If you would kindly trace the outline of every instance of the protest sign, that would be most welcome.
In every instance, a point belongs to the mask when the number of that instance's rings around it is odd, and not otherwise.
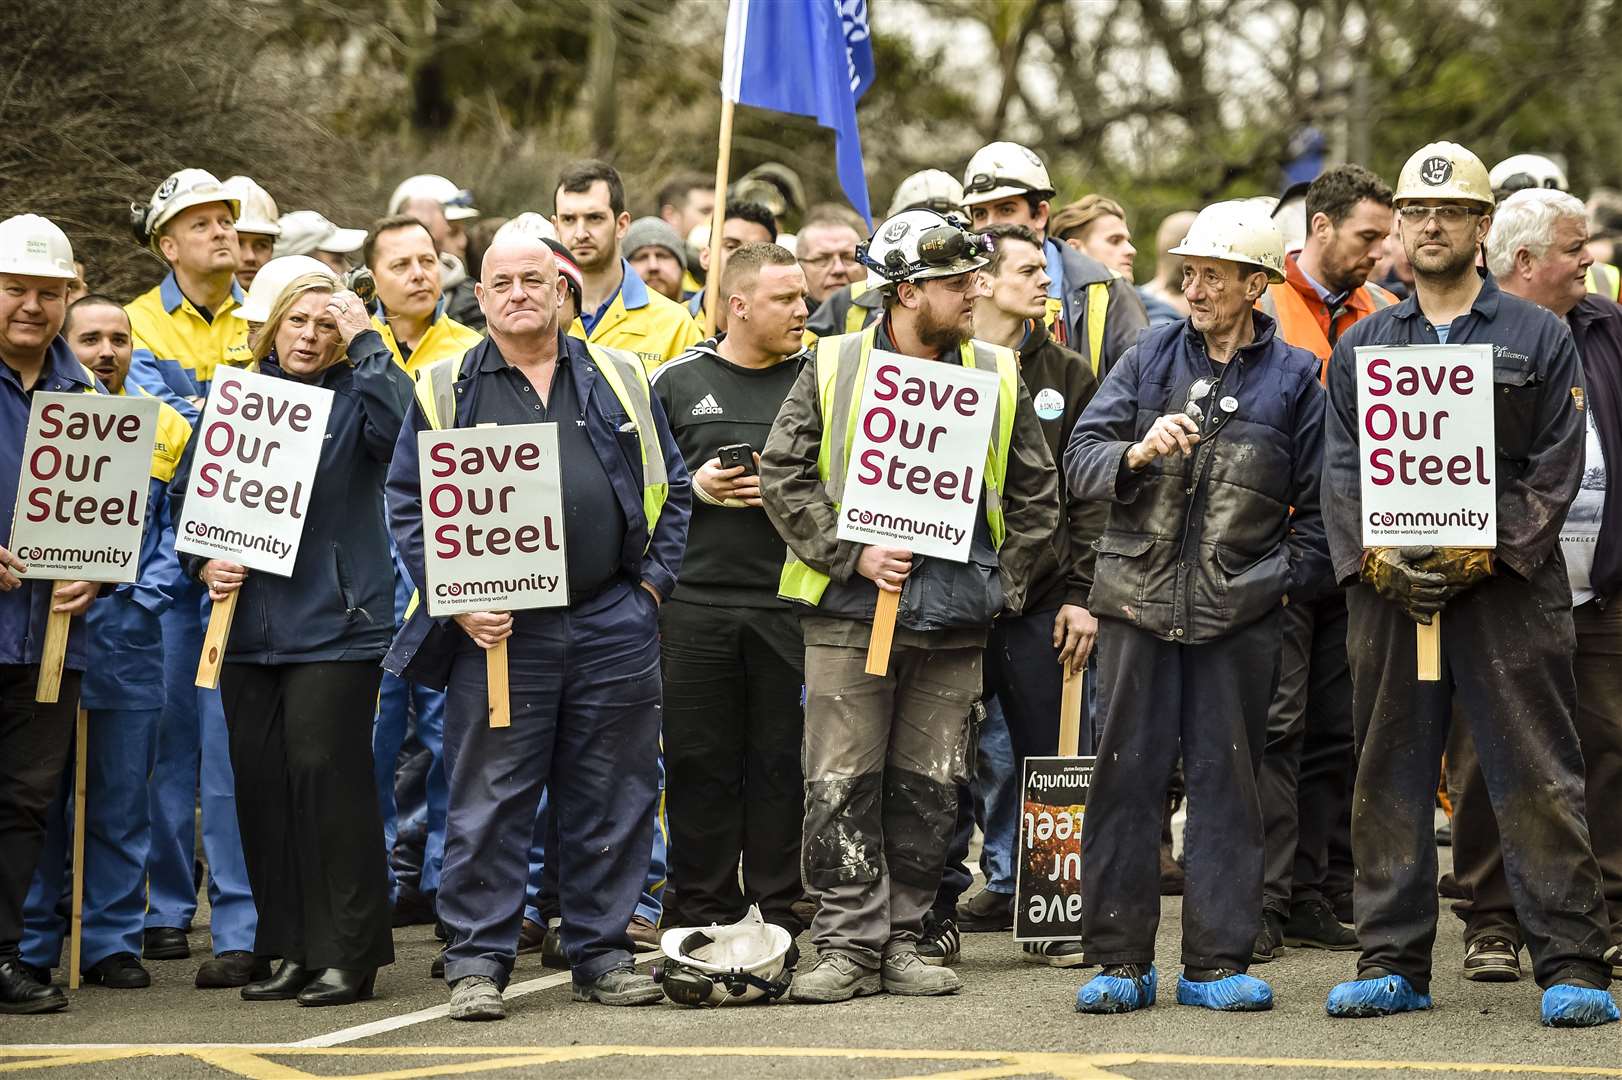
[[[1081,836],[1086,801],[1096,757],[1031,757],[1024,760],[1023,802],[1020,819],[1014,912],[1014,940],[1029,942],[1079,939],[1081,935]]]
[[[961,562],[966,561],[977,516],[998,397],[997,371],[983,370],[874,350],[869,357],[839,510],[837,538]],[[869,651],[868,673],[885,674],[899,594],[880,590]]]
[[[28,566],[22,577],[124,583],[136,581],[159,406],[155,398],[104,394],[39,392],[34,395],[24,445],[9,549]],[[45,703],[57,700],[71,617],[53,612],[47,620],[36,699]]]
[[[1492,548],[1496,546],[1495,430],[1492,346],[1474,345],[1360,346],[1355,351],[1359,411],[1362,536],[1364,547],[1441,547]],[[1420,680],[1439,679],[1439,613],[1429,625],[1416,624]]]
[[[175,540],[176,553],[235,562],[255,571],[286,577],[293,571],[327,427],[333,394],[327,389],[249,371],[219,367],[194,440],[193,460]],[[218,670],[240,589],[213,605],[196,684],[210,688],[218,685]]]
[[[427,610],[435,618],[467,612],[510,611],[568,605],[568,591],[556,423],[421,431],[418,435],[420,489],[422,494]],[[486,651],[492,727],[508,727],[506,643]]]

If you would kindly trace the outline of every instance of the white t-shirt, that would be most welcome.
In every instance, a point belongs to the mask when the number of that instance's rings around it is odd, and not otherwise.
[[[1601,525],[1606,492],[1606,463],[1593,415],[1591,409],[1586,414],[1585,466],[1580,488],[1569,510],[1561,531],[1560,540],[1567,565],[1569,581],[1573,592],[1573,606],[1579,606],[1595,598],[1596,594],[1590,584],[1597,538]]]

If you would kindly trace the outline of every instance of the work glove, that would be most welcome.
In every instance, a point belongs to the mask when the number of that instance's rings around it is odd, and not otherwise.
[[[1439,574],[1443,577],[1449,599],[1494,574],[1493,552],[1489,550],[1449,547],[1437,548],[1430,557],[1421,561],[1420,566],[1425,571]]]
[[[1365,552],[1360,577],[1382,597],[1400,605],[1408,616],[1419,624],[1429,625],[1434,614],[1442,609],[1448,598],[1446,579],[1441,573],[1422,567],[1426,562],[1435,558],[1436,549],[1427,546],[1396,548],[1388,547],[1372,548]]]

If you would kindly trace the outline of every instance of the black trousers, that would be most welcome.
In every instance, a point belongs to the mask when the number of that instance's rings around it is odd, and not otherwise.
[[[1564,561],[1551,557],[1528,582],[1503,571],[1450,602],[1441,619],[1441,680],[1417,682],[1414,623],[1399,608],[1360,583],[1348,591],[1348,648],[1352,671],[1358,759],[1351,830],[1357,869],[1354,898],[1361,971],[1376,968],[1402,975],[1421,993],[1428,992],[1438,906],[1433,806],[1453,708],[1467,713],[1487,793],[1502,834],[1504,870],[1520,924],[1532,953],[1537,982],[1544,988],[1569,975],[1608,986],[1609,968],[1600,958],[1609,944],[1599,872],[1584,819],[1583,759],[1572,714],[1575,692],[1571,658],[1576,647]]]
[[[1332,835],[1340,827],[1349,803],[1355,765],[1352,732],[1352,688],[1346,652],[1347,615],[1344,594],[1338,592],[1314,601],[1289,605],[1281,612],[1282,644],[1278,687],[1270,709],[1260,779],[1265,841],[1264,907],[1286,917],[1293,901],[1330,898],[1327,881]]]
[[[237,793],[236,804],[248,877],[259,916],[254,952],[264,957],[281,957],[311,969],[366,970],[393,962],[392,917],[384,842],[372,761],[372,729],[382,669],[372,660],[264,665],[227,662],[221,672],[221,691]]]
[[[1168,788],[1179,754],[1182,758],[1190,811],[1186,828],[1182,963],[1187,967],[1247,970],[1261,912],[1263,841],[1257,775],[1279,663],[1280,631],[1277,611],[1216,641],[1189,646],[1169,643],[1112,617],[1099,618],[1100,711],[1105,715],[1083,826],[1082,849],[1084,946],[1086,961],[1100,965],[1152,962],[1160,912],[1158,846]]]
[[[750,904],[758,904],[765,919],[798,934],[803,928],[789,906],[803,894],[799,868],[805,796],[801,756],[804,724],[801,702],[804,656],[803,636],[795,613],[787,609],[713,606],[674,600],[664,604],[660,619],[664,685],[663,731],[669,828],[669,872],[679,909],[675,923],[667,913],[666,926],[733,922],[743,917]]]
[[[46,835],[48,811],[57,794],[72,747],[81,672],[63,670],[58,703],[49,704],[34,701],[39,670],[38,664],[22,665],[0,665],[0,960],[17,959],[23,928],[23,908]]]

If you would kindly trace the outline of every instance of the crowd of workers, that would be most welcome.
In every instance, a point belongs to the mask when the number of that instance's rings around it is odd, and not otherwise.
[[[168,273],[127,303],[97,292],[62,228],[30,213],[0,223],[0,541],[8,545],[31,399],[37,391],[152,396],[161,402],[138,580],[114,587],[42,581],[0,546],[0,1013],[58,1011],[71,851],[75,709],[87,710],[82,978],[113,989],[150,986],[149,963],[186,959],[205,877],[210,948],[195,985],[320,1007],[370,998],[399,924],[435,923],[453,1019],[496,1020],[518,954],[570,969],[575,999],[613,1005],[774,997],[809,1003],[958,992],[961,934],[1010,930],[1020,760],[1057,754],[1065,675],[1088,672],[1080,752],[1097,754],[1083,837],[1082,936],[1021,946],[1022,961],[1098,971],[1075,994],[1080,1013],[1126,1012],[1154,1004],[1160,895],[1184,893],[1179,1003],[1221,1010],[1266,1010],[1273,994],[1250,970],[1296,946],[1358,953],[1326,1010],[1350,1018],[1429,1008],[1438,905],[1435,806],[1450,806],[1455,872],[1440,884],[1464,923],[1465,979],[1517,980],[1528,949],[1547,1025],[1586,1026],[1618,1019],[1607,985],[1622,968],[1622,691],[1619,682],[1622,502],[1609,499],[1605,462],[1622,452],[1622,313],[1609,249],[1618,224],[1590,213],[1551,160],[1522,154],[1493,169],[1452,142],[1419,148],[1392,185],[1349,163],[1277,198],[1226,200],[1160,222],[1154,278],[1136,288],[1128,215],[1101,193],[1060,207],[1043,161],[1023,145],[996,142],[955,175],[933,168],[907,178],[876,229],[836,203],[810,207],[792,170],[762,165],[717,200],[704,176],[674,177],[635,221],[618,172],[599,160],[564,167],[549,210],[491,220],[448,178],[412,176],[364,230],[278,205],[255,180],[182,168],[130,211],[135,233]],[[1438,343],[1492,345],[1498,545],[1491,550],[1363,547],[1354,348]],[[426,581],[419,432],[535,422],[556,424],[569,605],[432,618],[416,597]],[[998,404],[967,562],[839,539],[837,522],[865,372],[874,349],[995,373]],[[174,551],[196,450],[190,436],[222,365],[326,389],[334,400],[291,576]],[[218,690],[193,681],[210,603],[239,594]],[[60,701],[34,701],[48,613],[73,616]],[[864,669],[880,592],[901,595],[888,674]],[[1439,681],[1417,682],[1411,629],[1446,610]],[[489,725],[486,650],[506,644],[512,726]],[[746,962],[704,962],[726,929],[757,949]],[[978,824],[986,884],[970,896],[966,858]],[[664,986],[632,963],[638,949],[664,946]],[[1184,854],[1173,857],[1172,818],[1187,793]]]

